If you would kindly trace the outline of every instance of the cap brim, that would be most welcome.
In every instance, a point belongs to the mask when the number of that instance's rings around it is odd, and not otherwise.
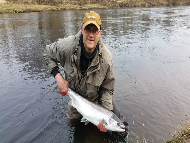
[[[94,24],[100,31],[100,26],[94,21],[89,21],[83,24],[83,28],[85,28],[87,25],[92,24]]]

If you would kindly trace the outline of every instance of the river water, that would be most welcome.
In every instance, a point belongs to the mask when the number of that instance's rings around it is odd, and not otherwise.
[[[185,119],[190,116],[190,22],[190,6],[183,7],[140,8],[96,10],[100,15],[102,20],[102,38],[113,54],[116,80],[114,98],[121,111],[127,118],[129,125],[130,135],[127,139],[134,143],[139,138],[141,142],[145,140],[148,142],[163,142],[172,138],[172,135],[186,122]],[[67,36],[76,34],[80,29],[83,17],[87,10],[72,11],[38,12],[14,14],[0,14],[0,101],[0,142],[4,143],[23,142],[71,142],[76,143],[121,142],[125,142],[116,136],[100,133],[93,124],[85,126],[81,123],[70,124],[67,120],[65,113],[67,105],[68,97],[63,97],[55,91],[57,87],[55,80],[48,72],[42,56],[45,45]]]

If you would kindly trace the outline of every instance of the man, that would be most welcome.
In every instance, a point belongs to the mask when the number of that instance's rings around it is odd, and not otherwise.
[[[44,58],[51,74],[53,74],[58,84],[58,86],[61,95],[68,95],[68,86],[87,99],[100,105],[110,110],[114,110],[112,99],[114,88],[115,81],[114,72],[113,61],[111,53],[102,41],[100,37],[102,32],[101,29],[101,20],[99,14],[93,11],[88,12],[90,13],[86,13],[83,19],[83,23],[79,32],[74,36],[70,36],[64,39],[60,39],[56,42],[46,46],[46,49],[44,53]],[[81,116],[74,107],[68,105],[67,114],[68,118],[72,120],[81,118]],[[62,76],[59,71],[58,64],[59,62],[63,66],[65,74],[65,80]],[[103,132],[107,131],[103,124],[99,123],[98,128]]]

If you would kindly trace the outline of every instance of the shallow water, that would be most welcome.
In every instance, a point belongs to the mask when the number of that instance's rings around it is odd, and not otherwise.
[[[189,89],[190,81],[190,23],[190,7],[185,7],[140,8],[126,9],[94,10],[99,13],[102,19],[102,39],[109,48],[113,55],[116,79],[116,85],[114,94],[114,98],[122,112],[127,118],[132,135],[128,138],[134,140],[138,136],[141,141],[144,137],[148,142],[163,142],[173,137],[171,136],[185,120],[185,115],[190,116],[190,87]],[[0,99],[0,142],[73,142],[77,143],[82,142],[124,142],[118,136],[101,133],[92,125],[85,126],[79,123],[69,124],[65,116],[65,112],[67,105],[67,97],[62,97],[59,93],[55,92],[57,85],[53,77],[49,75],[42,56],[45,45],[55,41],[59,38],[76,34],[80,29],[82,18],[86,10],[78,11],[41,12],[12,14],[0,14],[0,21]]]

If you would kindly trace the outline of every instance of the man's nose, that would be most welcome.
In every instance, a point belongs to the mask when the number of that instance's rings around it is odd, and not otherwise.
[[[90,30],[89,36],[94,36],[93,32],[94,31]]]

